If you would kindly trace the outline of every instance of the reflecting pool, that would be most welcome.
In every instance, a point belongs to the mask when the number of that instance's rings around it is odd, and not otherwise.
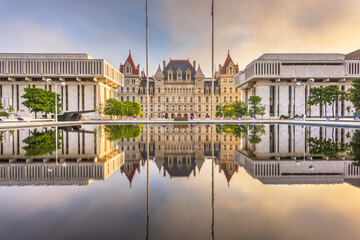
[[[3,239],[312,239],[360,239],[360,130],[347,128],[336,128],[279,124],[279,125],[87,125],[59,128],[24,129],[0,132],[0,229]]]

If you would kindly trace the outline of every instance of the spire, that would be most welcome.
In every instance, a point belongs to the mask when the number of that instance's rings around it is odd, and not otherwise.
[[[154,77],[164,77],[164,75],[161,69],[160,64],[159,65],[159,66]]]
[[[129,49],[129,56],[131,56],[131,49]]]
[[[228,56],[230,56],[230,50],[228,48]]]
[[[200,66],[200,64],[196,73],[195,76],[196,77],[205,77],[205,75],[204,75],[202,70]]]

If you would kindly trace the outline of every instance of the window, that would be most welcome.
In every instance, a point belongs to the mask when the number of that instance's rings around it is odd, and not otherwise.
[[[224,101],[226,104],[226,97],[224,97]]]
[[[158,91],[159,94],[161,92],[161,88],[159,86]]]
[[[232,92],[232,88],[230,86],[229,91],[231,94]]]
[[[199,88],[198,90],[199,94],[201,92],[201,88]]]
[[[172,97],[172,102],[175,102],[175,97]]]
[[[135,96],[133,96],[133,101],[135,101]]]
[[[161,97],[158,97],[158,102],[161,102]]]
[[[134,94],[135,92],[135,88],[133,86],[132,91]]]
[[[181,80],[181,73],[178,73],[178,75],[177,79],[180,80]]]
[[[198,102],[201,102],[201,97],[198,97]]]
[[[193,98],[191,96],[190,98],[190,102],[193,102]]]
[[[225,94],[227,90],[226,87],[224,87],[223,91]]]
[[[167,96],[166,98],[166,102],[169,102],[169,98]]]
[[[127,87],[127,93],[129,93],[129,87]]]
[[[181,97],[178,97],[178,102],[181,102]]]

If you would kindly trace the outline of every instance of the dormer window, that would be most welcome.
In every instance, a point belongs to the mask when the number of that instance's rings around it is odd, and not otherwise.
[[[173,72],[170,68],[168,71],[168,80],[173,80]]]
[[[186,80],[190,80],[191,76],[189,72],[186,77]]]
[[[179,82],[182,78],[182,72],[180,68],[179,68],[176,73],[177,75],[177,79]]]

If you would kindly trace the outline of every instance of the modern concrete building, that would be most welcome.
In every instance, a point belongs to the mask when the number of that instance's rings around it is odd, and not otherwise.
[[[31,87],[41,88],[54,91],[54,86],[46,82],[46,78],[50,78],[55,82],[65,82],[65,86],[60,86],[56,89],[61,96],[63,107],[63,111],[94,110],[94,107],[104,104],[106,99],[115,97],[116,90],[124,86],[124,82],[123,75],[115,68],[108,63],[103,59],[94,59],[87,54],[60,54],[10,53],[0,53],[0,98],[6,110],[11,105],[20,116],[33,116],[22,103],[25,100],[21,97],[24,93],[24,88]]]
[[[358,51],[346,55],[344,54],[265,54],[252,62],[242,71],[235,76],[235,87],[242,90],[242,101],[247,101],[250,96],[258,96],[262,97],[262,103],[266,108],[266,113],[265,117],[277,118],[283,115],[292,117],[295,115],[301,115],[305,113],[305,103],[308,98],[310,87],[323,87],[332,84],[338,85],[340,89],[347,90],[351,87],[352,79],[360,77],[360,55]],[[349,101],[336,102],[335,111],[336,116],[351,116],[354,114],[347,111],[347,107],[352,106]],[[317,117],[321,115],[327,115],[328,116],[332,114],[332,106],[324,106],[322,110],[317,107],[312,107],[311,111],[307,111],[307,116]]]
[[[177,116],[188,117],[193,116],[198,119],[204,118],[211,115],[212,84],[211,79],[205,77],[200,66],[196,64],[196,60],[192,63],[188,60],[170,60],[167,64],[164,60],[162,68],[159,66],[154,76],[149,78],[149,85],[150,107],[151,117],[161,119],[165,116],[167,118],[172,119]],[[118,94],[118,99],[122,101],[137,101],[141,104],[143,113],[147,114],[147,102],[146,93],[147,79],[144,73],[140,71],[140,66],[135,64],[130,53],[125,63],[120,65],[120,71],[124,74],[125,80],[125,86]],[[228,52],[224,65],[219,65],[219,69],[216,73],[214,85],[214,101],[215,105],[231,103],[240,99],[240,89],[238,92],[234,87],[234,76],[238,71],[238,67],[233,61]]]

